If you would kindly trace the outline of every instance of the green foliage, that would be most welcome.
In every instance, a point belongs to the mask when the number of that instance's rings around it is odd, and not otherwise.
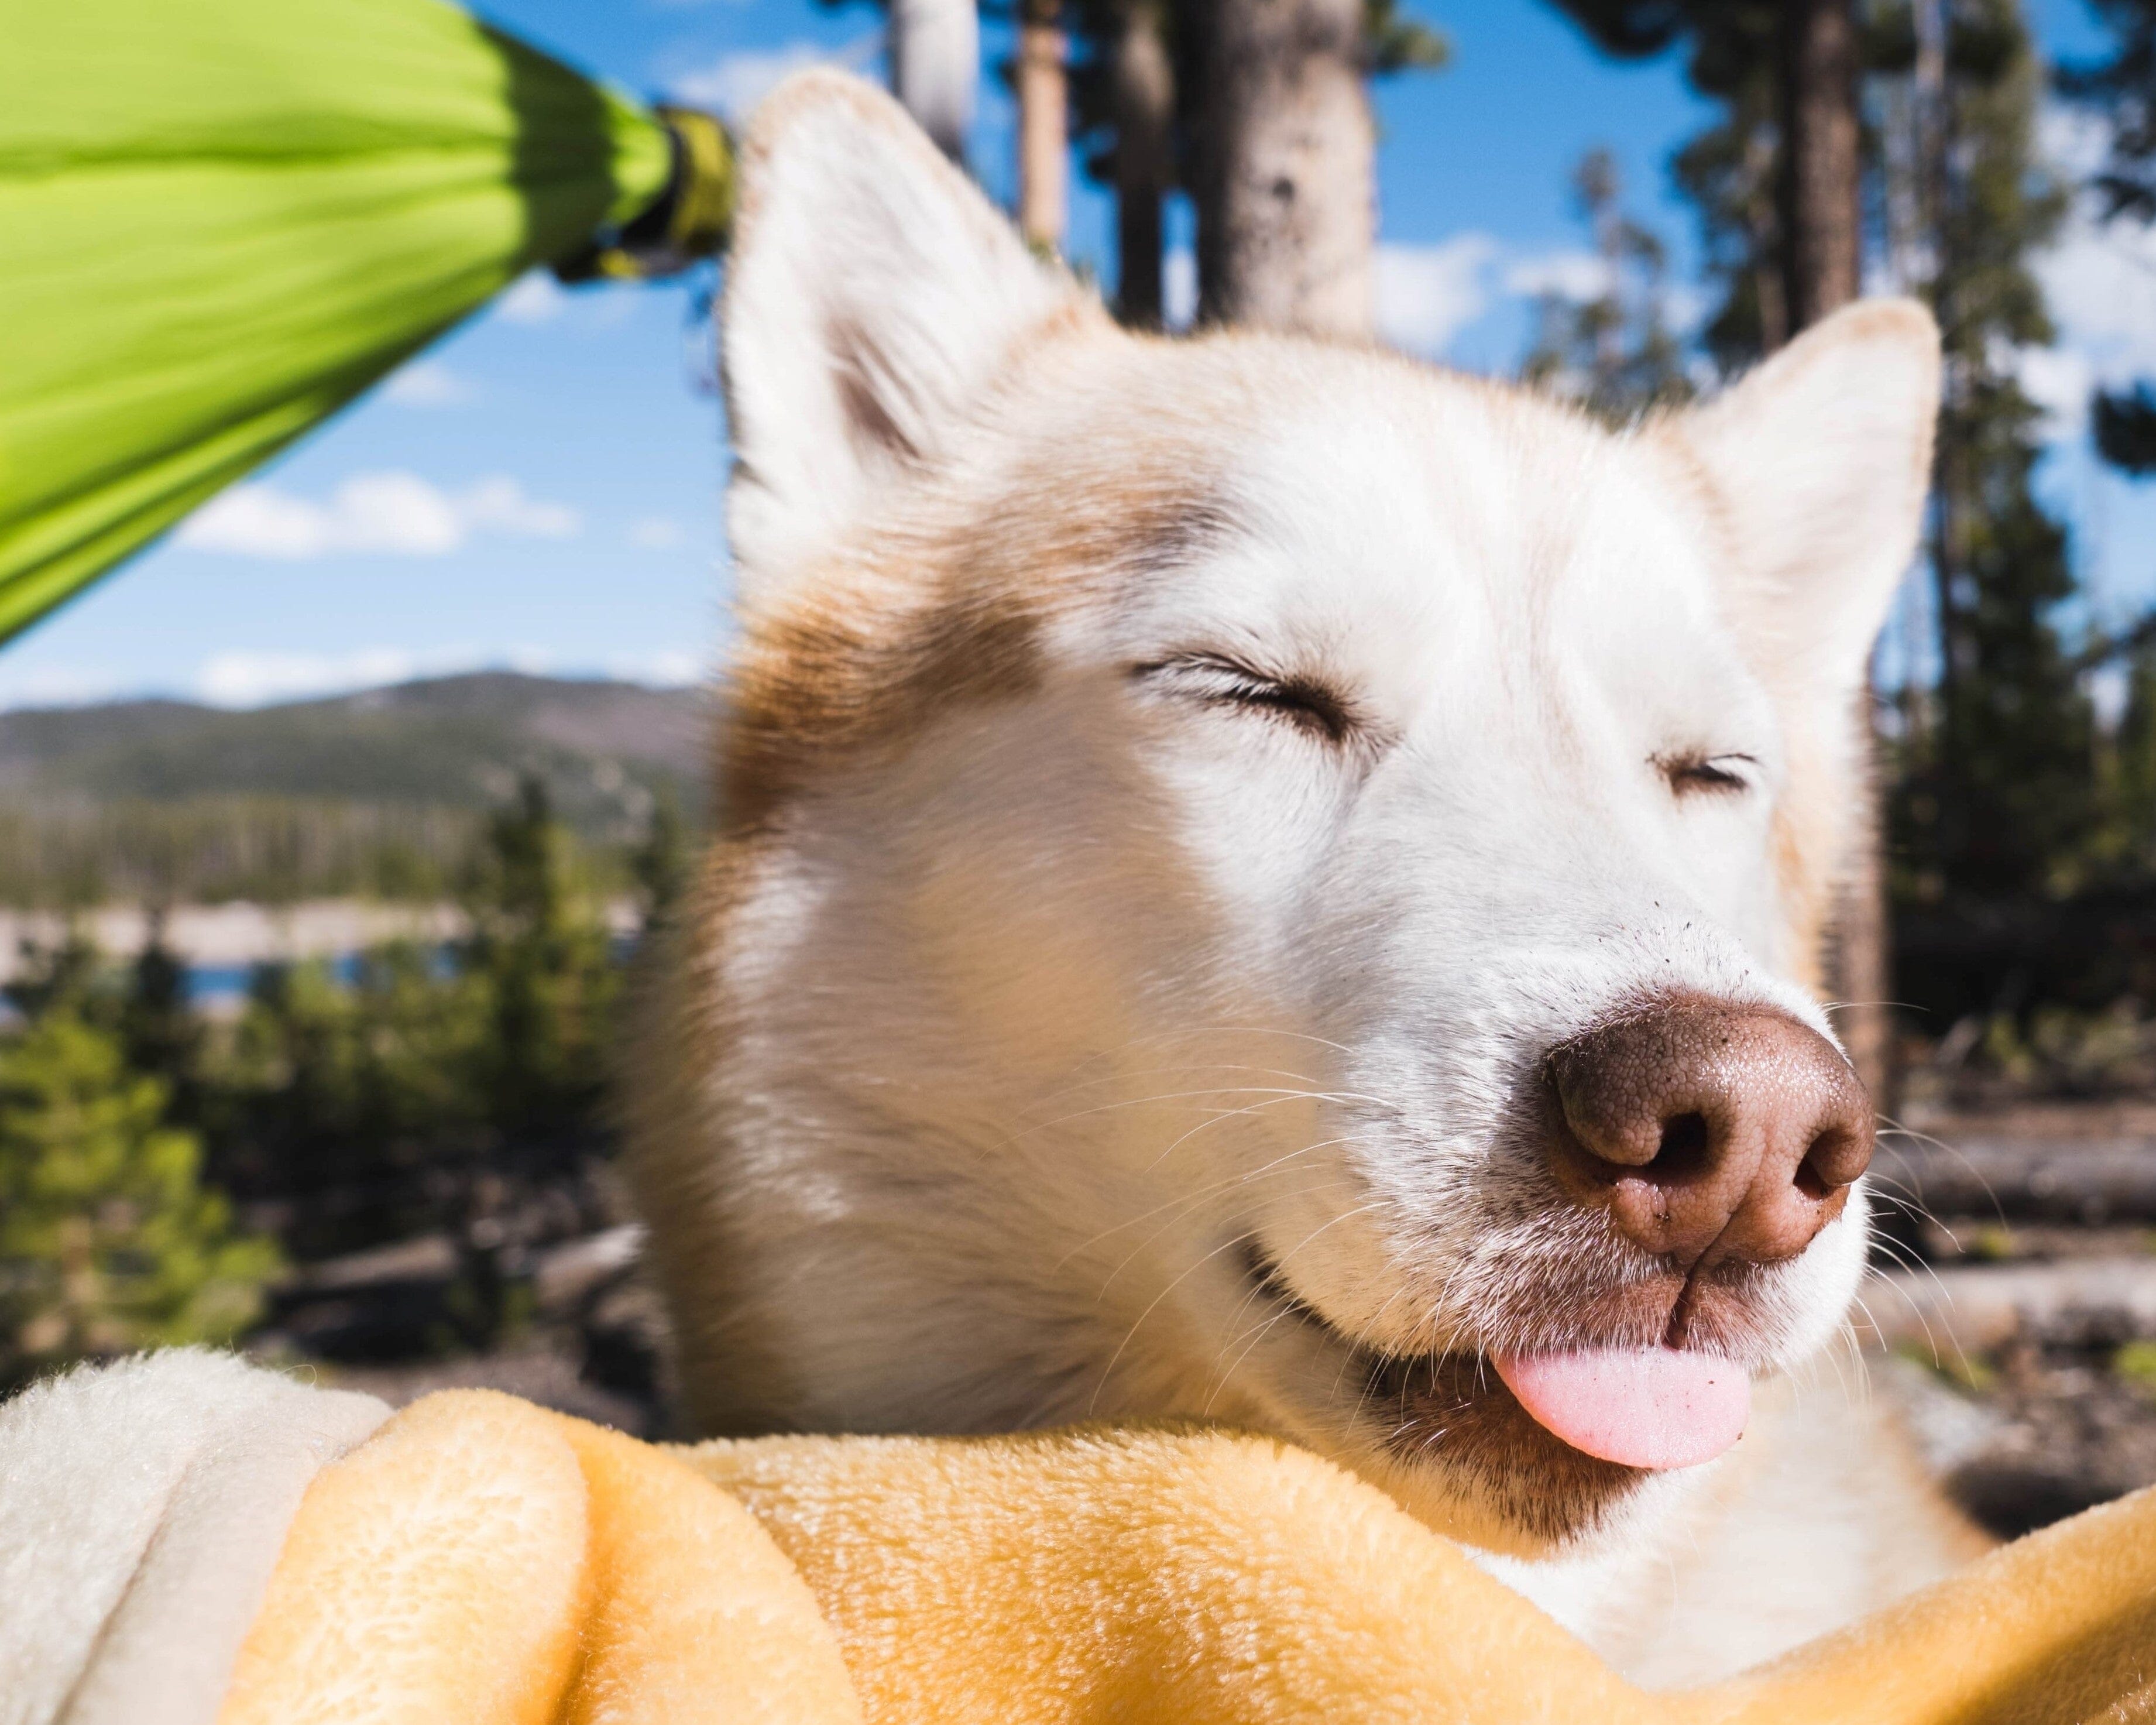
[[[157,919],[146,949],[126,968],[108,964],[77,927],[48,948],[29,950],[7,993],[26,1027],[0,1046],[0,1384],[75,1357],[167,1342],[228,1339],[254,1319],[278,1251],[234,1232],[227,1192],[274,1220],[293,1256],[326,1256],[421,1233],[449,1233],[460,1264],[437,1326],[440,1346],[485,1345],[521,1322],[522,1294],[507,1265],[501,1213],[538,1192],[576,1206],[562,1189],[607,1147],[602,1102],[624,968],[588,855],[536,778],[492,816],[454,871],[470,932],[449,948],[393,942],[341,961],[263,967],[236,1023],[208,1024],[190,1006],[183,968],[163,943]],[[677,803],[659,797],[634,857],[649,922],[677,901],[687,876],[690,836]]]
[[[1538,305],[1538,337],[1522,368],[1525,380],[1575,401],[1601,418],[1621,425],[1656,408],[1681,403],[1692,393],[1680,344],[1668,326],[1665,251],[1659,237],[1625,213],[1617,163],[1606,148],[1589,151],[1574,172],[1574,193],[1578,213],[1591,231],[1604,280],[1599,293],[1578,300],[1553,288],[1544,292]]]
[[[361,896],[422,901],[441,897],[480,824],[469,811],[366,805],[313,798],[252,796],[206,798],[172,803],[140,799],[21,806],[0,814],[0,904],[68,911],[104,902],[214,903],[240,900],[279,905],[312,897]]]
[[[2156,1391],[2156,1342],[2138,1338],[2122,1344],[2111,1357],[2111,1369],[2115,1375],[2145,1389]]]
[[[587,1139],[593,1134],[607,1067],[620,973],[602,910],[572,838],[536,781],[527,781],[515,804],[496,814],[461,872],[471,934],[447,953],[403,941],[362,952],[342,977],[321,963],[266,968],[258,974],[242,1019],[213,1055],[203,1081],[220,1174],[240,1190],[318,1189],[475,1164],[505,1145]]]
[[[1942,1024],[2004,1009],[2025,1040],[2039,999],[2029,997],[2019,905],[2066,902],[2097,884],[2114,892],[2130,877],[2156,888],[2156,686],[2143,676],[2117,737],[2103,735],[2085,688],[2092,658],[2061,635],[2062,608],[2075,591],[2066,531],[2038,503],[2032,481],[2044,448],[2041,413],[2018,382],[2018,354],[2053,337],[2030,259],[2056,234],[2067,197],[2041,170],[2032,134],[2043,82],[2019,0],[1943,0],[1921,18],[1907,0],[1859,3],[1866,241],[1876,262],[1931,303],[1941,325],[1948,369],[1926,557],[1932,580],[1936,675],[1910,680],[1891,716],[1887,823],[1897,916],[1897,998],[1921,1002]],[[1679,151],[1673,172],[1698,211],[1708,274],[1717,291],[1702,344],[1725,372],[1748,363],[1788,338],[1781,199],[1789,182],[1781,134],[1787,8],[1763,0],[1557,0],[1605,52],[1629,58],[1681,51],[1693,88],[1719,102],[1718,118]],[[2099,428],[2122,452],[2142,434],[2156,453],[2156,402],[2143,425],[2130,399],[2098,408]],[[2117,78],[2146,92],[2156,52],[2147,41],[2125,53]],[[2145,645],[2138,633],[2104,650]]]
[[[2114,1095],[2144,1091],[2156,1082],[2156,1025],[2144,1017],[2138,1002],[2123,998],[2102,1011],[2082,1011],[2052,1002],[2039,1002],[2025,1014],[1997,1010],[1984,1019],[1970,1058],[1973,1069],[2017,1091],[2078,1096]]]
[[[368,1183],[484,1148],[485,1117],[473,1083],[487,1032],[483,1004],[461,978],[439,974],[432,952],[407,942],[382,946],[361,956],[350,978],[340,979],[324,962],[265,968],[257,977],[244,1014],[205,1063],[206,1108],[219,1178],[244,1193],[309,1192]]]
[[[1981,1395],[1998,1385],[1999,1373],[1996,1366],[1982,1354],[1972,1355],[1952,1343],[1943,1351],[1927,1343],[1902,1342],[1894,1344],[1891,1351],[1897,1357],[1916,1365],[1956,1390],[1969,1394]]]
[[[79,924],[71,922],[59,942],[48,948],[28,939],[23,942],[17,975],[3,989],[8,1001],[23,1017],[33,1022],[57,1010],[66,1009],[108,1026],[114,998],[105,975],[102,956]]]
[[[1554,0],[1601,50],[1618,59],[1646,59],[1681,49],[1688,81],[1696,90],[1721,104],[1721,117],[1681,146],[1672,164],[1675,178],[1698,212],[1706,278],[1718,292],[1702,334],[1707,351],[1725,371],[1756,357],[1786,337],[1779,232],[1779,51],[1784,8],[1778,0]]]
[[[2112,34],[2114,48],[2107,59],[2063,69],[2057,80],[2062,94],[2103,116],[2112,130],[2109,161],[2092,182],[2108,214],[2145,221],[2156,218],[2156,0],[2089,0],[2089,6]]]
[[[572,836],[553,813],[542,784],[528,778],[513,806],[495,814],[466,887],[465,903],[474,928],[459,956],[460,975],[481,998],[488,1029],[476,1077],[487,1115],[506,1130],[542,1133],[564,1120],[588,1117],[598,1102],[606,1075],[609,1018],[619,984],[608,931],[578,866]]]
[[[2144,381],[2121,391],[2097,391],[2092,403],[2093,435],[2100,454],[2112,465],[2137,478],[2156,473],[2156,394]]]
[[[105,902],[174,904],[353,896],[434,902],[451,896],[487,815],[524,775],[538,778],[608,886],[626,886],[624,854],[640,837],[654,798],[672,798],[692,820],[700,817],[701,713],[694,692],[481,673],[323,701],[234,713],[167,701],[0,715],[0,774],[12,788],[0,820],[0,904],[65,911]]]
[[[647,930],[665,923],[688,890],[694,861],[692,835],[676,799],[664,792],[655,799],[645,836],[630,854],[629,868],[639,892],[644,926]]]
[[[1943,135],[1930,245],[1935,260],[1928,285],[1948,357],[1948,387],[1940,423],[1931,558],[1940,663],[1935,688],[1905,696],[1900,782],[1890,810],[1890,829],[1901,855],[1900,891],[1919,897],[2065,895],[2080,886],[2100,819],[2093,775],[2094,718],[2076,662],[2053,620],[2074,588],[2066,533],[2036,503],[2031,478],[2041,453],[2041,412],[2023,392],[2012,367],[2016,348],[2050,341],[2053,333],[2027,259],[2053,234],[2065,211],[2064,193],[2040,175],[2032,137],[2041,78],[2015,0],[1961,0],[1948,39],[1940,121]]]
[[[1405,71],[1441,69],[1450,62],[1450,43],[1445,34],[1406,14],[1397,0],[1363,0],[1363,32],[1367,67],[1372,76],[1391,76]]]
[[[201,1185],[199,1140],[163,1123],[166,1096],[158,1081],[131,1070],[119,1038],[88,1023],[68,1005],[53,1005],[0,1054],[0,1382],[13,1383],[69,1359],[154,1345],[228,1340],[257,1315],[262,1287],[280,1261],[274,1245],[234,1234],[225,1199]]]

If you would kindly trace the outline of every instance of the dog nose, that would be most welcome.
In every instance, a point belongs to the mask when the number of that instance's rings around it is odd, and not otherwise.
[[[1845,1058],[1828,1040],[1788,1014],[1763,1007],[1679,996],[1608,1023],[1553,1050],[1548,1066],[1565,1129],[1555,1133],[1554,1160],[1561,1179],[1575,1199],[1605,1208],[1622,1234],[1649,1251],[1692,1266],[1712,1251],[1715,1260],[1768,1263],[1796,1256],[1843,1209],[1850,1187],[1869,1166],[1874,1134],[1870,1097]]]

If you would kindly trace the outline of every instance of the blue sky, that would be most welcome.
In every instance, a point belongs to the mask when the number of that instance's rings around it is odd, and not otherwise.
[[[243,705],[483,665],[685,682],[707,670],[723,629],[726,580],[720,512],[724,432],[691,283],[564,291],[530,279],[219,505],[0,655],[0,706],[73,701],[152,691]],[[1666,158],[1709,110],[1684,90],[1676,64],[1607,64],[1542,0],[1410,0],[1410,8],[1453,39],[1452,67],[1380,87],[1381,322],[1399,345],[1474,369],[1508,370],[1527,343],[1532,292],[1579,270],[1583,242],[1565,190],[1571,166],[1592,145],[1615,150],[1635,208],[1662,228],[1684,275],[1693,252],[1687,213],[1667,188]],[[2091,379],[2156,372],[2156,246],[2102,234],[2083,222],[2071,228],[2044,272],[2066,337],[2057,352],[2029,357],[2030,382],[2061,406],[2046,492],[2070,521],[2097,611],[2116,615],[2156,594],[2156,487],[2133,488],[2091,461],[2076,408]],[[880,71],[879,14],[866,3],[824,7],[808,0],[497,0],[480,9],[501,25],[632,90],[740,110],[791,66],[821,57]],[[1011,112],[992,77],[971,144],[975,168],[998,196],[1011,182]],[[1111,207],[1080,181],[1067,250],[1112,280]],[[2071,56],[2098,45],[2081,0],[2041,0],[2031,8],[2048,49]],[[2062,123],[2046,129],[2062,157],[2090,148],[2086,135]],[[1008,45],[991,30],[983,51],[999,59]]]

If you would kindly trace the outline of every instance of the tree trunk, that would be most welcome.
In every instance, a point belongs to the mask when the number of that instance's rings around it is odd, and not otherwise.
[[[1021,24],[1017,69],[1019,229],[1029,244],[1050,253],[1060,249],[1066,220],[1068,136],[1066,37],[1055,19],[1055,0],[1027,0]]]
[[[1205,27],[1199,213],[1201,316],[1208,321],[1367,341],[1373,330],[1374,225],[1373,128],[1363,83],[1361,0],[1211,0]]]
[[[979,51],[978,15],[973,0],[891,0],[889,42],[892,90],[902,105],[949,158],[963,164],[966,132],[973,117],[978,84]]]
[[[1785,305],[1792,330],[1801,330],[1856,298],[1860,290],[1861,187],[1857,38],[1852,0],[1786,0],[1783,89]]]
[[[1786,0],[1783,52],[1782,256],[1784,306],[1793,333],[1858,297],[1861,273],[1861,175],[1858,102],[1859,50],[1852,0]],[[1874,701],[1868,676],[1860,693],[1859,730],[1865,772],[1849,866],[1838,893],[1827,957],[1828,984],[1838,1004],[1834,1019],[1853,1064],[1882,1113],[1896,1108],[1890,929],[1875,766],[1878,749]]]
[[[1169,150],[1174,97],[1173,69],[1163,35],[1159,12],[1143,0],[1130,0],[1123,14],[1114,64],[1115,154],[1119,239],[1118,306],[1124,322],[1140,328],[1160,327],[1163,315],[1163,202],[1170,176]]]

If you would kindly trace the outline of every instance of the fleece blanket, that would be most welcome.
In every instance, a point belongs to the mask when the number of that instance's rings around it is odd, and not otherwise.
[[[1931,1593],[1732,1683],[1683,1695],[1647,1694],[1618,1680],[1577,1641],[1373,1491],[1317,1459],[1266,1439],[1210,1430],[1085,1430],[968,1440],[784,1438],[667,1450],[483,1391],[436,1394],[393,1416],[370,1399],[309,1389],[215,1357],[183,1353],[59,1379],[0,1410],[0,1720],[300,1725],[311,1721],[625,1725],[724,1722],[1174,1725],[1299,1721],[1595,1721],[1614,1725],[1960,1725],[2156,1720],[2156,1494],[2128,1498],[2004,1548]]]

